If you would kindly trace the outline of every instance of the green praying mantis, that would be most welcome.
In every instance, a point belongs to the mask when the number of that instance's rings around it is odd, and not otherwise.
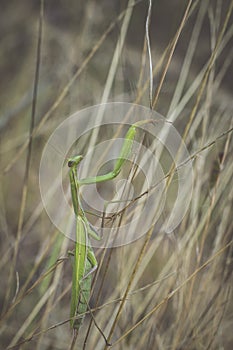
[[[118,176],[126,160],[130,154],[137,129],[142,125],[150,122],[154,122],[154,120],[142,120],[131,125],[126,134],[119,156],[115,162],[114,169],[110,172],[104,175],[82,179],[78,179],[77,172],[78,165],[82,161],[83,157],[81,154],[68,159],[70,185],[73,208],[76,218],[76,231],[73,268],[72,279],[71,308],[70,306],[70,327],[78,331],[83,321],[84,315],[87,311],[91,290],[91,285],[92,279],[91,275],[97,268],[97,261],[90,243],[89,237],[99,240],[101,239],[93,229],[87,219],[81,203],[80,194],[80,186],[98,183],[111,180]]]

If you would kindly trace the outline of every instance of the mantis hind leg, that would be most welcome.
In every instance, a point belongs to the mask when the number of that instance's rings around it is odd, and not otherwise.
[[[98,325],[91,309],[89,305],[89,301],[91,292],[91,276],[90,276],[97,268],[98,267],[96,258],[95,257],[94,253],[91,248],[89,248],[87,254],[87,263],[86,270],[89,270],[80,282],[80,289],[81,293],[80,300],[80,310],[78,311],[82,311],[81,309],[83,306],[83,311],[85,312],[88,310],[93,320],[96,327],[99,331],[100,333],[103,337],[107,346],[111,346],[112,345],[108,342],[106,337],[101,329]],[[84,286],[87,286],[86,290],[85,291]],[[88,281],[87,283],[85,282]]]
[[[98,264],[93,251],[89,248],[87,253],[87,257],[89,264],[87,265],[90,265],[90,269],[88,269],[89,271],[84,275],[83,279],[84,279],[90,275],[97,269],[98,265]]]

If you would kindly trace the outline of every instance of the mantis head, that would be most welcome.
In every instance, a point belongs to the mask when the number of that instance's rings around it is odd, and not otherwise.
[[[68,159],[68,167],[71,167],[69,168],[76,166],[80,163],[83,158],[83,157],[82,155],[79,155],[75,156],[71,158]]]

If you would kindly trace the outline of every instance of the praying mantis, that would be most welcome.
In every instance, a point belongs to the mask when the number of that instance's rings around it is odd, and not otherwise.
[[[98,183],[111,180],[118,176],[124,164],[131,152],[133,142],[138,128],[142,125],[150,122],[154,122],[154,120],[142,120],[131,125],[126,134],[124,140],[119,156],[115,162],[114,169],[110,172],[103,175],[81,179],[78,179],[77,172],[78,165],[82,161],[83,157],[81,154],[68,159],[70,186],[73,209],[76,217],[76,231],[73,268],[72,279],[72,287],[70,313],[70,327],[78,331],[83,321],[84,315],[87,310],[91,291],[91,285],[92,279],[91,275],[97,268],[97,263],[89,238],[91,237],[97,240],[101,239],[93,229],[87,219],[81,203],[80,194],[80,186]]]

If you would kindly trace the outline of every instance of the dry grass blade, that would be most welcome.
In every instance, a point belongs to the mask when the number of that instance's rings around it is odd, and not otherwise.
[[[169,301],[175,294],[189,282],[202,270],[206,267],[211,263],[228,248],[233,244],[233,241],[231,241],[219,251],[212,257],[209,259],[201,266],[196,270],[184,281],[174,290],[171,292],[158,304],[147,314],[137,323],[120,337],[119,339],[112,344],[113,347],[120,342],[129,334],[137,328],[142,323],[161,307],[163,305]]]
[[[26,161],[25,168],[25,172],[23,182],[22,194],[19,213],[17,231],[14,247],[13,257],[9,275],[7,290],[6,294],[5,305],[7,305],[10,298],[12,281],[14,273],[16,266],[16,262],[18,254],[20,239],[21,241],[22,230],[25,213],[26,204],[28,193],[28,186],[30,166],[31,165],[32,149],[33,133],[35,125],[36,110],[37,100],[37,96],[39,80],[39,76],[41,55],[41,49],[43,29],[44,5],[44,0],[40,0],[40,12],[38,32],[38,36],[36,56],[36,67],[34,80],[33,95],[32,104],[31,119],[29,133],[29,139],[28,144]]]
[[[2,285],[0,289],[0,342],[3,349],[61,350],[71,348],[103,350],[107,348],[105,336],[114,349],[202,350],[220,349],[231,350],[233,342],[233,321],[232,285],[233,250],[232,237],[233,169],[232,68],[233,49],[232,0],[180,1],[179,6],[173,1],[106,1],[105,5],[93,0],[64,2],[26,0],[22,2],[5,2],[3,19],[0,24],[2,36],[1,40],[0,71],[3,84],[0,88],[1,111],[0,126],[0,268]],[[85,317],[78,333],[73,335],[69,325],[72,272],[72,258],[68,258],[68,252],[73,249],[73,242],[62,234],[73,225],[67,216],[72,203],[69,193],[66,158],[76,154],[83,154],[80,177],[101,175],[111,170],[121,148],[116,139],[125,137],[130,122],[137,119],[134,104],[140,104],[140,119],[154,119],[155,110],[166,117],[163,124],[150,123],[136,135],[131,154],[117,178],[108,182],[82,187],[81,200],[88,220],[101,231],[103,238],[94,248],[98,269],[92,283],[91,297],[86,312],[76,318]],[[65,135],[78,134],[85,124],[90,130],[80,135],[66,152],[65,147],[52,145],[54,157],[59,156],[63,164],[54,174],[44,202],[41,198],[39,180],[41,156],[52,132],[76,111],[91,112]],[[164,232],[164,224],[171,216],[179,193],[183,194],[181,209],[186,214],[171,234]],[[178,150],[166,127],[174,128],[185,142],[189,153],[175,166]],[[108,114],[109,120],[104,120],[93,105],[120,100]],[[132,238],[133,242],[108,249],[101,246],[107,235],[105,229],[110,232],[107,242]],[[190,166],[193,172],[193,188],[186,192],[187,176],[181,171]],[[46,200],[54,211],[57,221],[47,215],[44,205]],[[56,159],[48,161],[46,171],[53,173]],[[92,124],[95,118],[109,123],[96,128]],[[145,228],[149,217],[158,218],[153,227]],[[57,198],[59,189],[63,194],[67,210]],[[89,157],[90,153],[102,146],[98,156]],[[129,107],[126,113],[121,113],[122,102]],[[191,193],[189,206],[185,205],[187,194]],[[152,182],[147,182],[152,168]],[[153,162],[147,156],[147,150],[153,157]],[[154,128],[158,131],[155,138],[152,134]],[[134,220],[139,217],[141,221],[136,225]],[[37,58],[35,63],[35,49],[37,45]],[[113,160],[108,158],[112,150]],[[60,221],[64,226],[60,233]]]

